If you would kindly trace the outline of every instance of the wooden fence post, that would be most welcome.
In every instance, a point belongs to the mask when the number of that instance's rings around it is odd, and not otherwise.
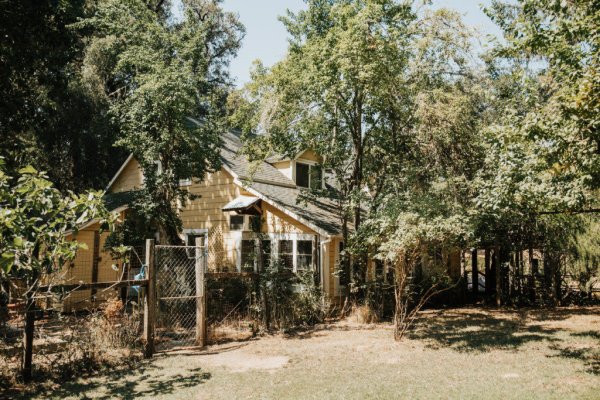
[[[147,284],[145,292],[144,315],[144,327],[143,338],[145,346],[144,353],[144,358],[151,358],[154,352],[154,339],[155,335],[154,331],[155,327],[156,299],[156,276],[154,256],[155,244],[154,239],[146,239],[146,272]]]
[[[195,240],[195,266],[196,288],[196,345],[203,347],[206,345],[207,332],[206,315],[205,277],[204,256],[202,246],[203,238],[197,237]]]
[[[24,336],[24,348],[22,370],[22,377],[25,382],[29,382],[32,377],[32,368],[33,346],[35,319],[35,304],[34,295],[35,291],[32,287],[27,294],[25,323]]]
[[[98,281],[99,270],[100,252],[100,231],[94,231],[93,253],[92,264],[92,270],[91,283],[97,283]],[[92,287],[91,292],[91,301],[95,308],[97,303],[96,302],[97,289]]]

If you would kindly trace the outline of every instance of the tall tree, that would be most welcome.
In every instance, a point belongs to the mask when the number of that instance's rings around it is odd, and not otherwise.
[[[282,18],[291,36],[289,51],[285,58],[268,71],[259,65],[246,92],[230,98],[233,105],[242,105],[232,119],[239,122],[249,118],[255,123],[244,122],[237,125],[255,133],[265,133],[254,140],[260,145],[249,145],[249,152],[264,156],[270,151],[294,155],[301,148],[312,148],[324,157],[324,167],[333,171],[337,195],[341,201],[341,219],[345,242],[356,249],[364,241],[353,241],[349,226],[351,220],[356,232],[360,231],[366,212],[375,212],[380,200],[399,181],[408,182],[401,173],[407,171],[407,160],[415,160],[416,153],[411,151],[413,145],[425,146],[415,140],[415,127],[428,117],[426,109],[418,117],[417,110],[444,94],[443,82],[468,76],[468,33],[454,14],[444,10],[436,12],[416,8],[411,2],[389,0],[383,1],[315,1],[308,1],[308,9]],[[353,267],[352,279],[365,280],[365,264]],[[458,135],[460,142],[446,142],[447,150],[466,140]],[[416,185],[419,180],[415,178],[410,181]]]
[[[39,169],[47,170],[50,179],[62,190],[80,190],[90,187],[102,187],[123,157],[111,148],[119,131],[106,116],[107,105],[103,98],[82,84],[80,70],[83,54],[85,32],[72,29],[71,25],[94,9],[94,3],[83,0],[67,1],[46,0],[42,1],[4,1],[0,2],[0,69],[0,155],[5,158],[9,171],[15,171],[27,164],[35,165]]]
[[[220,9],[219,1],[201,0],[187,0],[183,2],[183,16],[179,21],[170,14],[170,2],[151,3],[141,0],[106,0],[99,3],[95,15],[79,24],[80,28],[91,28],[94,34],[86,50],[84,67],[87,85],[101,88],[110,104],[110,114],[123,133],[116,144],[132,153],[144,169],[145,185],[134,204],[148,225],[160,228],[170,243],[179,241],[180,222],[176,210],[176,200],[185,201],[189,193],[179,186],[179,180],[193,178],[202,179],[205,173],[219,164],[220,133],[223,128],[221,116],[229,82],[227,64],[239,47],[244,30],[235,16]]]

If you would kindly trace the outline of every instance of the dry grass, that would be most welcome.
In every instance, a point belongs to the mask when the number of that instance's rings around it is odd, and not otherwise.
[[[570,308],[545,311],[534,310],[502,311],[477,309],[435,310],[421,313],[416,329],[401,343],[393,342],[391,324],[359,324],[352,318],[330,325],[323,325],[311,330],[212,346],[202,351],[160,355],[137,370],[119,370],[89,379],[82,379],[63,385],[55,392],[40,394],[39,398],[73,399],[78,398],[229,399],[288,399],[303,398],[326,399],[393,399],[398,398],[425,399],[598,399],[600,348],[600,308]]]
[[[0,340],[0,398],[27,397],[33,392],[40,389],[56,389],[65,381],[121,366],[132,367],[141,357],[139,342],[140,319],[137,313],[125,313],[121,302],[115,299],[109,302],[103,311],[81,316],[63,316],[55,314],[37,321],[33,345],[34,380],[27,385],[23,384],[19,374],[22,352],[21,343],[23,323],[14,319],[9,326],[13,333],[10,339]]]

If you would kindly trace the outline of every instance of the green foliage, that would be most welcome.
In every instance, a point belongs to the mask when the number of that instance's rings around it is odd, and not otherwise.
[[[77,195],[71,192],[65,196],[59,192],[47,178],[46,174],[36,171],[33,167],[29,166],[20,170],[18,178],[9,176],[0,167],[0,248],[2,252],[0,256],[0,281],[14,277],[34,278],[43,273],[51,273],[60,269],[65,263],[75,257],[77,250],[85,246],[74,240],[68,240],[67,235],[72,232],[75,238],[80,225],[97,218],[103,226],[110,222],[110,217],[102,202],[101,193],[93,192]]]
[[[81,65],[86,33],[71,29],[69,25],[93,11],[95,2],[81,0],[67,1],[43,0],[41,1],[0,2],[0,68],[3,72],[0,77],[0,156],[6,159],[8,173],[15,174],[18,169],[28,164],[47,171],[50,179],[62,191],[70,190],[81,191],[90,187],[99,188],[104,186],[123,158],[122,152],[111,149],[119,131],[107,117],[107,104],[102,94],[93,90],[82,83]]]
[[[279,329],[285,329],[314,324],[322,321],[325,312],[323,298],[319,288],[315,283],[314,273],[311,271],[295,273],[284,267],[282,263],[277,260],[272,260],[260,273],[260,286],[261,296],[265,297],[268,305],[268,310],[259,307],[258,311],[261,313],[270,312],[270,321],[275,323]]]
[[[580,289],[591,297],[593,288],[600,280],[600,219],[596,216],[586,218],[581,221],[584,226],[574,240],[575,244],[573,251],[573,259],[571,266],[567,272],[572,274],[579,284]]]
[[[109,112],[123,133],[116,144],[134,154],[144,170],[145,182],[133,205],[137,213],[155,227],[161,228],[169,241],[177,241],[180,224],[175,207],[176,200],[185,201],[189,192],[179,187],[179,180],[193,178],[202,179],[206,172],[219,166],[220,133],[223,128],[221,117],[228,83],[227,69],[228,62],[238,49],[243,29],[236,17],[218,7],[218,1],[192,0],[184,2],[183,18],[178,22],[169,17],[168,2],[155,9],[142,0],[115,1],[107,0],[99,3],[95,15],[76,25],[81,29],[90,28],[94,32],[86,51],[84,66],[87,85],[103,90],[110,105]]]
[[[516,4],[506,4],[495,0],[487,12],[503,30],[508,44],[495,48],[495,69],[502,70],[499,66],[506,63],[519,71],[518,77],[527,78],[538,90],[530,92],[534,97],[530,105],[524,109],[507,109],[497,128],[504,141],[521,143],[536,168],[536,175],[546,174],[542,179],[551,183],[550,191],[555,192],[560,199],[552,199],[547,206],[562,209],[574,209],[598,200],[590,195],[589,189],[598,188],[600,173],[600,137],[598,133],[600,109],[600,60],[598,26],[600,22],[600,4],[596,1],[521,0]],[[532,68],[527,68],[531,59],[537,61]],[[547,188],[546,182],[541,182],[540,191]],[[517,69],[515,65],[524,66]]]
[[[340,203],[340,218],[348,255],[352,255],[357,263],[369,252],[376,254],[378,246],[387,241],[390,227],[404,213],[417,214],[422,221],[438,218],[465,219],[469,193],[465,182],[474,176],[480,163],[475,155],[482,149],[477,136],[481,117],[482,85],[474,72],[470,54],[471,32],[462,24],[458,15],[447,10],[420,11],[409,2],[392,1],[341,1],[308,1],[308,9],[282,18],[292,38],[287,56],[269,70],[257,64],[252,81],[245,90],[230,97],[230,105],[238,107],[229,119],[248,134],[263,134],[247,142],[247,151],[251,158],[263,158],[272,153],[292,155],[305,148],[311,148],[324,158],[324,167],[331,171],[331,190],[317,195],[334,196]],[[353,278],[363,279],[365,262],[355,270]],[[348,221],[353,221],[356,235],[349,235]]]

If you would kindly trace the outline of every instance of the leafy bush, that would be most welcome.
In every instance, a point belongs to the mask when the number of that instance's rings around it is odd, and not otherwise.
[[[264,317],[266,312],[269,320],[276,325],[278,329],[284,329],[315,324],[323,320],[326,308],[322,294],[319,288],[315,283],[315,274],[311,271],[294,273],[283,265],[279,260],[273,260],[260,274],[260,291],[262,302],[257,307],[257,311]]]

